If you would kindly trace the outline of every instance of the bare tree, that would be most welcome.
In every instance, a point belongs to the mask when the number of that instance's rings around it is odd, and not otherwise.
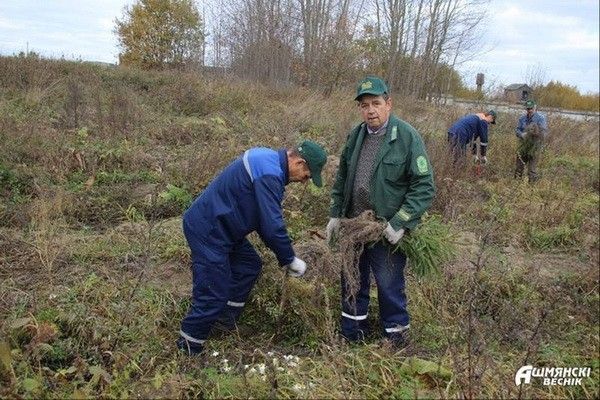
[[[526,70],[525,77],[525,81],[534,91],[542,87],[546,84],[546,70],[541,63],[537,63],[533,65],[528,65]]]
[[[297,4],[299,8],[299,13],[302,24],[302,48],[303,52],[302,56],[303,60],[304,76],[300,78],[302,82],[308,84],[314,84],[318,83],[317,66],[327,39],[330,25],[330,20],[332,16],[333,0],[297,0]]]
[[[364,8],[365,0],[296,0],[302,29],[302,52],[303,68],[301,72],[301,82],[310,85],[323,87],[325,94],[329,94],[337,85],[353,76],[360,57],[354,45],[357,36],[360,18]]]
[[[295,40],[297,31],[294,26],[292,16],[293,8],[291,0],[240,0],[229,3],[223,10],[227,17],[227,36],[231,59],[231,67],[238,74],[243,77],[264,82],[281,83],[286,84],[290,82]]]
[[[381,10],[384,16],[381,32],[389,44],[387,80],[394,89],[402,94],[426,98],[442,92],[445,81],[439,75],[447,69],[441,66],[456,65],[459,61],[460,55],[466,48],[475,45],[477,40],[477,27],[483,22],[485,0],[374,0],[377,13]]]
[[[236,73],[245,78],[267,82],[287,84],[292,81],[320,88],[328,95],[336,86],[349,83],[365,73],[377,73],[385,77],[393,91],[402,95],[429,98],[439,96],[457,82],[455,67],[471,57],[478,47],[480,26],[484,20],[486,0],[367,0],[321,0],[214,0],[223,2],[216,13],[211,42],[215,65],[229,64]]]

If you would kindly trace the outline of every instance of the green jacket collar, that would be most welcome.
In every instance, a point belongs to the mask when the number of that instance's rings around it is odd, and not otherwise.
[[[399,121],[397,117],[392,114],[390,116],[386,132],[386,138],[382,144],[376,158],[375,164],[376,166],[380,164],[383,158],[388,152],[391,148],[393,143],[398,139],[398,125]]]

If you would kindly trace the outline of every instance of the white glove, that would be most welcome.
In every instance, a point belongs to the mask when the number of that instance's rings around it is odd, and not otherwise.
[[[299,277],[300,277],[305,273],[306,269],[306,263],[302,260],[294,256],[294,260],[289,264],[286,267],[290,276],[298,278]]]
[[[332,239],[332,238],[337,237],[340,227],[340,218],[330,218],[328,223],[326,227],[326,238],[328,243],[331,243]]]
[[[397,231],[388,223],[383,233],[384,236],[391,244],[396,245],[404,235],[405,231],[403,228]]]
[[[480,161],[480,159],[478,155],[476,155],[475,154],[474,159],[475,164],[479,163]]]

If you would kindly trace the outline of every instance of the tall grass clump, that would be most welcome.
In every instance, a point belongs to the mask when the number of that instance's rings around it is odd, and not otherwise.
[[[456,253],[456,249],[450,233],[450,228],[448,224],[443,223],[439,215],[432,214],[424,217],[422,223],[412,232],[404,237],[394,250],[400,250],[407,256],[410,269],[417,277],[423,277],[433,274],[438,274],[442,266],[451,260]]]

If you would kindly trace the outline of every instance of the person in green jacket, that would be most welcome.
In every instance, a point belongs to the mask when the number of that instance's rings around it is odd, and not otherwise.
[[[411,125],[392,114],[392,100],[385,82],[378,77],[368,76],[357,85],[356,99],[363,122],[351,130],[341,154],[339,167],[331,195],[330,218],[326,228],[327,238],[331,243],[339,235],[340,218],[354,218],[366,210],[373,210],[378,217],[388,222],[384,232],[385,240],[366,246],[359,262],[360,289],[349,301],[349,289],[346,277],[342,273],[342,308],[341,327],[342,335],[351,342],[364,340],[370,329],[367,322],[371,270],[376,280],[382,333],[398,348],[406,347],[408,343],[409,318],[405,289],[404,268],[406,264],[406,255],[396,248],[403,236],[418,225],[423,214],[431,205],[435,190],[431,166],[421,136]]]

